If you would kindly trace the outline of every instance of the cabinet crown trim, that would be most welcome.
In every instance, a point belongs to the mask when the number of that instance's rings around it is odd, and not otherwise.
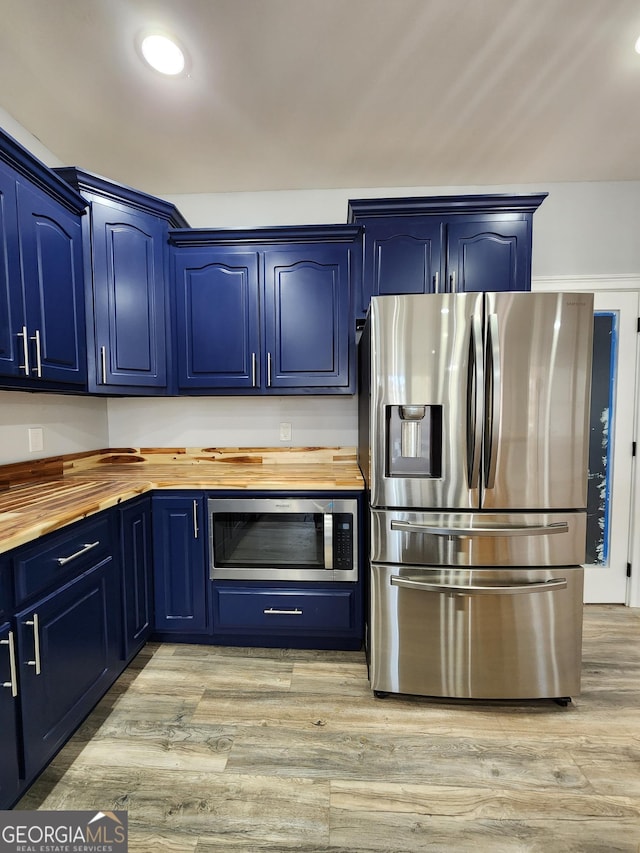
[[[353,223],[365,217],[412,216],[434,214],[497,213],[533,213],[547,197],[548,193],[516,194],[481,194],[416,197],[353,199],[348,201],[348,222]]]
[[[252,245],[285,243],[290,244],[324,242],[352,242],[361,236],[362,228],[358,225],[311,225],[307,226],[284,226],[249,229],[174,229],[169,232],[169,241],[172,245],[197,247],[217,244],[230,245]]]
[[[121,184],[113,182],[106,178],[86,171],[76,167],[60,167],[53,170],[56,174],[68,184],[79,192],[99,196],[102,200],[123,202],[140,211],[168,220],[170,226],[178,228],[188,228],[188,223],[173,203]]]

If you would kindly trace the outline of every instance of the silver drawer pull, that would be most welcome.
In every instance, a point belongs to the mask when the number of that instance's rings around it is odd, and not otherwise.
[[[566,589],[567,583],[565,578],[552,579],[547,581],[525,583],[521,584],[489,585],[462,585],[424,582],[415,579],[397,576],[392,576],[390,583],[394,586],[430,592],[444,593],[451,595],[512,595],[533,593]]]
[[[1,684],[2,687],[11,689],[11,694],[13,698],[17,697],[18,693],[16,664],[15,653],[14,636],[12,631],[9,631],[8,635],[8,639],[0,641],[0,645],[9,645],[10,675],[10,681]]]
[[[503,537],[526,536],[555,534],[568,532],[568,522],[555,522],[548,525],[506,525],[498,527],[465,527],[428,525],[394,520],[391,524],[391,529],[406,532],[414,532],[440,536],[463,537]]]
[[[262,611],[266,615],[303,615],[303,611],[297,608],[289,609],[281,609],[269,608]]]
[[[77,558],[83,554],[96,547],[100,544],[99,540],[92,543],[87,543],[82,546],[78,551],[66,557],[61,557],[56,560],[59,566],[62,566],[73,560]]]
[[[33,619],[25,621],[24,624],[28,626],[32,626],[34,630],[34,660],[29,660],[26,662],[28,666],[35,666],[35,675],[41,675],[41,669],[40,647],[39,630],[39,622],[38,613],[33,613]]]

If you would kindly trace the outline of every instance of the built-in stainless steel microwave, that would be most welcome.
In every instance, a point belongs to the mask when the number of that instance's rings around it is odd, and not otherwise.
[[[274,498],[212,498],[208,500],[211,579],[278,580],[305,581],[356,581],[358,577],[358,502],[353,499]]]

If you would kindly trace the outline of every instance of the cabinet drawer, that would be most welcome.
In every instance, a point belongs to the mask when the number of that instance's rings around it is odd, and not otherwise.
[[[354,589],[336,590],[312,589],[308,590],[260,589],[249,589],[226,587],[214,589],[214,632],[227,634],[258,631],[262,633],[293,634],[309,632],[324,632],[333,633],[353,630],[355,611]]]
[[[17,603],[21,603],[30,597],[81,573],[94,565],[111,552],[112,545],[111,540],[110,516],[102,514],[94,519],[78,523],[40,540],[35,544],[17,551],[14,559]]]

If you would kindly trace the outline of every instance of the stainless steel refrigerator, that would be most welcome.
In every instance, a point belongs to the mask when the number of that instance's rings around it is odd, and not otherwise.
[[[371,687],[378,696],[391,692],[443,697],[498,699],[553,698],[565,703],[580,691],[583,571],[586,523],[588,432],[594,299],[591,294],[506,292],[373,297],[360,342],[359,461],[370,496],[370,577],[367,649]]]

